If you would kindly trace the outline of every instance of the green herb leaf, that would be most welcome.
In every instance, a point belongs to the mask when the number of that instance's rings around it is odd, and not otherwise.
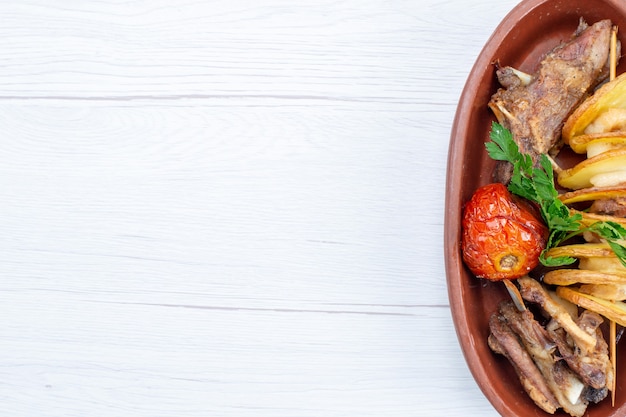
[[[595,233],[606,240],[624,266],[626,266],[626,248],[621,242],[626,241],[626,228],[615,222],[597,222],[586,228],[581,222],[582,218],[581,213],[571,214],[569,209],[558,197],[558,193],[554,184],[554,174],[551,162],[547,156],[542,154],[539,161],[539,166],[534,166],[533,161],[530,155],[521,153],[510,131],[498,123],[493,123],[490,134],[491,141],[485,144],[489,156],[494,160],[511,162],[513,170],[508,188],[510,192],[538,204],[543,219],[549,230],[549,235],[547,245],[540,257],[541,263],[547,266],[560,266],[572,264],[576,259],[569,257],[545,257],[546,251],[587,230]]]
[[[615,241],[607,240],[608,243],[611,248],[617,256],[620,261],[622,265],[626,267],[626,248],[622,245]]]
[[[624,240],[624,236],[626,236],[626,229],[618,223],[610,221],[605,221],[603,222],[597,222],[588,227],[588,229],[606,240],[613,251],[617,256],[622,264],[626,267],[626,248],[620,242]]]
[[[550,267],[554,267],[570,265],[577,261],[575,258],[565,256],[559,257],[545,257],[543,251],[540,256],[540,262],[544,265]]]

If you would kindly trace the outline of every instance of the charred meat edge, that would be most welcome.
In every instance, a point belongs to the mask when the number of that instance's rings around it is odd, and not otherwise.
[[[529,354],[522,345],[517,336],[508,325],[503,317],[498,314],[493,314],[490,319],[490,334],[488,341],[490,348],[495,352],[501,354],[507,358],[513,367],[524,389],[530,397],[540,408],[549,413],[552,414],[561,406],[548,386],[545,379]]]
[[[560,142],[561,131],[565,120],[598,84],[607,78],[608,72],[610,35],[612,26],[611,20],[601,20],[590,26],[581,18],[578,27],[570,39],[554,48],[541,60],[537,72],[531,76],[529,80],[515,80],[516,74],[509,66],[497,71],[499,81],[506,88],[500,88],[492,97],[488,105],[494,113],[499,123],[510,130],[521,151],[531,155],[536,162],[540,154],[546,154]],[[494,172],[495,181],[509,183],[512,168],[510,163],[498,163]]]
[[[572,416],[583,416],[589,402],[599,402],[607,396],[614,377],[608,353],[608,347],[600,329],[603,319],[598,314],[586,311],[576,318],[572,318],[564,308],[552,298],[543,285],[529,277],[519,278],[521,293],[525,300],[538,306],[550,322],[544,327],[540,324],[529,309],[522,311],[518,310],[510,300],[500,303],[498,311],[490,317],[489,347],[495,352],[504,355],[513,366],[523,387],[533,401],[546,412],[554,413],[556,409],[561,408]],[[582,333],[593,339],[591,345]],[[582,348],[577,343],[581,343],[586,348]]]
[[[578,417],[582,416],[586,410],[587,402],[581,396],[585,387],[578,376],[556,355],[556,346],[545,328],[534,318],[532,313],[528,310],[521,312],[511,303],[507,302],[500,305],[499,314],[507,323],[512,330],[519,338],[523,346],[530,355],[559,404],[568,414]]]

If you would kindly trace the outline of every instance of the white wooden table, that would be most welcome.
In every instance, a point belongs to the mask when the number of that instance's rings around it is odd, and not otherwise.
[[[104,1],[21,0],[0,2],[0,224],[0,357],[0,414],[13,417],[309,416],[320,417],[497,416],[474,382],[462,356],[451,319],[444,270],[442,237],[446,162],[450,129],[459,96],[476,56],[501,19],[517,4],[515,0],[231,1],[172,0]]]

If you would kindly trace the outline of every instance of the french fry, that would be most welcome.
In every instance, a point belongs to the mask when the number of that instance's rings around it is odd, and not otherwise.
[[[575,258],[606,257],[615,257],[615,254],[607,243],[582,243],[578,244],[564,245],[552,248],[547,251],[545,255],[548,257],[558,257],[567,256]]]
[[[587,258],[580,258],[579,265],[579,269],[584,270],[603,272],[622,275],[626,275],[626,267],[623,266],[620,261],[617,257],[591,257]]]
[[[620,185],[622,186],[604,187],[594,187],[581,189],[565,193],[560,195],[559,198],[563,203],[567,205],[582,202],[594,201],[594,200],[610,198],[617,198],[626,197],[626,185]]]
[[[621,301],[626,300],[626,284],[584,284],[579,287],[579,291],[583,293],[591,295],[608,300],[612,300]]]
[[[556,270],[550,271],[545,274],[543,280],[546,284],[563,286],[567,286],[575,284],[626,284],[626,274],[622,274],[589,270],[575,269],[558,269]]]
[[[580,213],[582,217],[581,223],[586,226],[588,226],[598,221],[612,221],[617,223],[625,227],[626,227],[626,218],[622,218],[613,216],[599,214],[593,213],[583,212],[570,208],[571,214]]]
[[[565,287],[561,286],[556,289],[557,295],[585,309],[596,312],[610,320],[614,321],[622,326],[626,326],[626,303],[619,301],[612,302],[592,295],[586,294],[569,287]]]

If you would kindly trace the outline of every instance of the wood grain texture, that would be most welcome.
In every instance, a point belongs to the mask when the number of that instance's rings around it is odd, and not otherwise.
[[[442,257],[443,202],[448,138],[456,104],[466,77],[484,42],[516,1],[283,1],[137,1],[53,2],[32,0],[0,3],[0,143],[0,219],[1,325],[0,403],[9,416],[327,416],[369,416],[496,415],[469,375],[451,322]]]

